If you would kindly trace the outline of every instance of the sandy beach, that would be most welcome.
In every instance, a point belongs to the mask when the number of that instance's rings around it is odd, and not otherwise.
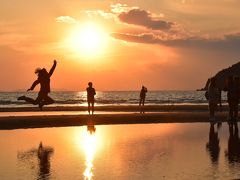
[[[40,111],[35,107],[28,108],[26,107],[1,109],[0,116],[0,130],[30,128],[56,127],[77,126],[88,125],[89,123],[93,123],[96,125],[121,124],[133,124],[156,123],[182,123],[205,122],[209,122],[209,114],[207,105],[180,105],[176,106],[145,106],[145,113],[141,114],[138,106],[100,106],[96,107],[96,111],[94,115],[88,115],[85,107],[46,107],[44,110],[46,111]],[[217,113],[217,120],[223,122],[227,120],[227,107],[224,106],[221,110],[222,111]]]

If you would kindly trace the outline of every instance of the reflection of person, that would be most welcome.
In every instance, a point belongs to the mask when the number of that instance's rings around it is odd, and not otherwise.
[[[36,85],[40,84],[40,90],[38,94],[38,96],[35,100],[31,98],[24,96],[19,97],[18,100],[24,100],[29,103],[36,105],[38,104],[41,111],[44,105],[46,105],[54,103],[54,101],[50,96],[49,98],[48,93],[50,93],[50,78],[52,75],[55,69],[57,64],[56,60],[54,60],[54,63],[50,71],[48,73],[47,70],[45,68],[41,69],[40,68],[36,69],[35,73],[38,74],[38,78],[27,91],[33,91],[36,86]]]
[[[142,106],[140,105],[144,106],[146,94],[147,92],[147,88],[143,86],[142,87],[142,88],[140,92],[140,99],[139,106]]]
[[[92,86],[92,82],[89,82],[88,85],[89,87],[85,90],[87,90],[87,95],[88,109],[89,115],[91,110],[93,115],[94,111],[94,104],[95,100],[94,97],[96,94],[95,90]]]
[[[30,162],[31,168],[33,167],[32,164],[35,163],[36,156],[37,156],[39,168],[38,174],[38,178],[36,179],[51,179],[50,175],[51,175],[50,163],[51,159],[50,160],[52,153],[53,155],[54,150],[52,147],[48,147],[44,146],[43,145],[41,141],[38,147],[38,148],[31,149],[27,151],[18,153],[18,159],[19,159],[24,162]]]
[[[90,134],[94,134],[96,130],[95,125],[94,127],[94,122],[91,120],[90,119],[87,123],[87,130]]]
[[[229,163],[236,163],[234,162],[240,163],[240,140],[238,132],[238,127],[237,123],[229,123],[229,133],[228,148],[228,152],[227,150],[226,155],[228,158]]]
[[[53,149],[49,147],[43,147],[42,142],[40,142],[38,150],[39,167],[39,177],[40,179],[44,179],[47,178],[50,173],[50,156],[52,155],[53,151]]]
[[[218,135],[218,131],[215,131],[214,126],[213,122],[212,124],[211,122],[209,133],[209,141],[206,146],[206,147],[209,152],[211,159],[212,163],[218,163],[219,155],[220,151],[219,140]]]
[[[208,89],[208,98],[209,106],[210,120],[213,121],[215,120],[215,112],[217,108],[218,103],[222,104],[221,103],[220,92],[216,85],[216,80],[215,78],[211,78],[210,83]]]

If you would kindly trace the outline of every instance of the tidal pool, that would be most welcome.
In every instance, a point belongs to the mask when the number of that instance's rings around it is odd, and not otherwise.
[[[141,180],[151,179],[155,180],[164,179],[235,179],[240,178],[240,142],[237,124],[231,126],[224,122],[221,127],[207,123],[186,123],[172,124],[153,124],[127,125],[89,126],[58,128],[27,129],[19,130],[0,131],[0,145],[1,149],[0,158],[1,162],[0,167],[0,180],[53,179],[73,180],[86,179],[106,180],[113,179],[122,179]]]

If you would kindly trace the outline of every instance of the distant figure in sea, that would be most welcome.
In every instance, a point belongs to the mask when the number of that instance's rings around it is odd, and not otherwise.
[[[142,109],[145,103],[146,94],[147,92],[147,88],[143,86],[142,87],[142,88],[140,92],[140,97],[139,106],[141,107],[140,112],[140,113],[144,113],[144,110]]]
[[[89,81],[88,86],[86,90],[87,90],[87,95],[88,109],[89,115],[92,110],[92,115],[94,112],[94,105],[95,99],[94,97],[96,94],[95,90],[92,86],[92,82],[90,82]]]
[[[142,106],[140,105],[144,106],[146,96],[147,90],[147,88],[143,86],[142,87],[142,88],[140,92],[140,99],[139,106]]]
[[[217,109],[218,104],[221,104],[221,100],[220,99],[222,98],[219,98],[221,94],[220,95],[220,91],[217,87],[216,84],[216,80],[213,76],[213,78],[211,78],[208,89],[206,93],[207,94],[206,97],[208,99],[209,105],[210,121],[214,121],[215,119],[215,112]]]
[[[240,88],[239,77],[237,77],[233,78],[233,76],[229,76],[227,81],[227,85],[226,85],[225,89],[227,92],[227,99],[229,107],[229,121],[236,121],[238,117],[238,108]]]
[[[33,91],[36,86],[36,85],[40,84],[40,90],[38,94],[38,96],[35,100],[31,98],[24,96],[19,97],[18,100],[24,100],[29,103],[36,105],[38,104],[41,111],[44,105],[53,104],[54,102],[54,101],[50,96],[49,98],[48,93],[50,93],[50,78],[52,75],[56,67],[57,63],[57,62],[55,59],[52,67],[49,72],[44,68],[37,68],[34,72],[38,75],[38,79],[35,81],[34,81],[32,85],[27,91]]]

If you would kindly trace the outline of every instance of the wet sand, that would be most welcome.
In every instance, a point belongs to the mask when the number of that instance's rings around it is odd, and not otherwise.
[[[208,106],[207,104],[199,105],[186,105],[188,104],[174,105],[170,104],[168,105],[147,105],[143,108],[147,112],[162,112],[183,111],[208,111]],[[103,106],[97,106],[95,107],[95,111],[117,112],[139,112],[140,108],[136,105],[107,105]],[[53,107],[49,106],[46,106],[43,108],[44,112],[49,111],[87,111],[87,107],[85,106],[57,106]],[[39,108],[36,106],[32,106],[30,107],[16,107],[6,108],[0,107],[0,112],[30,112],[39,111]],[[221,109],[223,111],[227,111],[228,106],[224,105]]]
[[[14,113],[10,113],[0,117],[0,130],[22,129],[29,128],[59,127],[76,126],[81,126],[90,124],[99,125],[127,124],[136,124],[159,123],[184,123],[205,122],[209,122],[209,114],[207,111],[203,112],[200,111],[196,112],[184,111],[186,112],[174,111],[170,112],[158,112],[146,113],[142,114],[134,112],[120,112],[106,113],[98,112],[94,115],[80,114],[75,114],[60,112],[56,112],[47,115],[43,112],[40,114],[32,114],[28,112],[24,113],[20,116]],[[222,112],[217,114],[217,120],[222,122],[226,121],[227,117],[227,112]]]

